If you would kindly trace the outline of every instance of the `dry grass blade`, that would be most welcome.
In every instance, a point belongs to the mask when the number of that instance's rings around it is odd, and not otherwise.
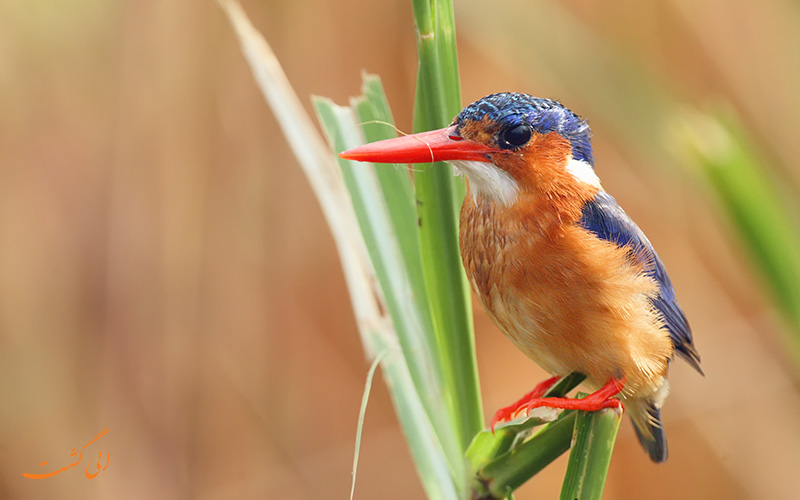
[[[373,270],[370,264],[341,172],[323,139],[317,131],[292,88],[272,50],[260,34],[252,25],[237,2],[230,0],[220,0],[220,4],[227,14],[239,37],[242,48],[263,93],[274,113],[295,155],[298,159],[321,205],[337,246],[365,347],[375,347],[363,337],[366,330],[391,330],[390,322],[381,303],[381,293],[377,286]]]
[[[386,313],[387,307],[362,236],[358,228],[357,219],[345,182],[332,153],[316,130],[284,74],[274,54],[264,39],[253,27],[238,4],[231,0],[223,0],[221,3],[237,33],[250,66],[288,141],[315,191],[334,236],[351,296],[364,348],[372,360],[378,352],[386,353],[381,364],[384,376],[422,481],[429,498],[454,500],[458,497],[445,454],[412,379],[407,361],[403,356],[393,323]]]

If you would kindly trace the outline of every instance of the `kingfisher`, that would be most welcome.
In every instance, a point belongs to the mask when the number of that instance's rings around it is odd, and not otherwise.
[[[554,377],[541,383],[515,403],[496,412],[491,427],[538,407],[593,411],[613,407],[622,408],[630,415],[638,439],[654,463],[665,462],[669,454],[660,411],[669,391],[667,376],[670,362],[677,354],[702,374],[690,327],[662,262],[645,235],[602,186],[594,168],[591,131],[587,121],[554,100],[518,93],[493,93],[465,107],[447,128],[371,143],[339,154],[345,159],[383,163],[424,163],[445,161],[466,177],[467,191],[460,213],[459,242],[461,257],[471,287],[482,307],[514,345]],[[582,399],[542,397],[555,382],[575,371],[587,376],[584,383],[595,392]]]

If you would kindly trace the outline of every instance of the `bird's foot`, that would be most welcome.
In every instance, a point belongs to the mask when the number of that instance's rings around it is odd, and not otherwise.
[[[521,411],[525,411],[527,416],[533,408],[545,407],[561,409],[588,411],[597,411],[607,408],[624,408],[623,402],[613,397],[621,392],[625,384],[625,380],[612,379],[600,389],[582,399],[549,397],[545,398],[540,398],[560,377],[555,377],[538,385],[534,390],[512,405],[498,411],[492,421],[491,426],[492,432],[497,423],[510,420]]]
[[[620,400],[612,397],[620,393],[625,384],[625,380],[611,379],[608,383],[598,390],[582,399],[566,398],[542,398],[530,401],[522,408],[528,412],[535,408],[542,407],[546,407],[562,409],[588,411],[592,412],[607,408],[625,408]]]
[[[532,401],[541,400],[541,398],[555,383],[559,381],[561,377],[555,376],[540,383],[530,392],[514,403],[497,411],[494,416],[491,422],[491,429],[493,433],[496,424],[500,422],[512,420],[516,414],[524,408]]]

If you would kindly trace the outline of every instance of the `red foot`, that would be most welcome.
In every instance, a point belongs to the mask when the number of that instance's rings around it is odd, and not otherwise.
[[[561,377],[555,376],[540,383],[530,392],[513,404],[509,406],[499,409],[494,416],[491,422],[491,429],[493,433],[496,425],[499,422],[511,420],[515,414],[532,401],[540,399]]]
[[[625,383],[625,379],[612,379],[600,389],[582,399],[564,398],[540,398],[560,377],[555,377],[540,384],[530,393],[511,406],[503,408],[496,413],[491,424],[492,432],[497,422],[509,420],[520,411],[525,410],[527,415],[533,408],[544,407],[573,410],[592,411],[598,411],[605,408],[625,408],[620,400],[612,398],[620,393]]]

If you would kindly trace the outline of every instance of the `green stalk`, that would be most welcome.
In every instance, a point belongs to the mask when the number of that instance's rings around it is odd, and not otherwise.
[[[503,428],[505,429],[498,429],[493,432],[489,430],[484,430],[478,433],[474,438],[467,451],[466,455],[470,469],[473,473],[480,470],[487,465],[494,459],[510,450],[517,441],[517,437],[521,433],[515,429]]]
[[[444,164],[420,164],[414,176],[416,193],[423,267],[432,310],[445,390],[444,395],[463,453],[473,437],[482,427],[482,408],[478,380],[469,290],[459,257],[457,208],[461,203],[464,192],[463,183],[454,179],[451,168]],[[461,108],[455,41],[455,29],[451,2],[446,0],[413,0],[419,62],[414,120],[414,132],[446,127]]]
[[[484,430],[477,434],[466,453],[466,457],[472,471],[477,471],[485,465],[506,452],[534,427],[544,423],[536,418],[529,418],[520,423],[501,423],[496,426],[494,432],[490,430]],[[586,378],[583,374],[574,373],[561,379],[546,392],[542,397],[563,397],[575,388]]]
[[[577,412],[577,419],[575,423],[575,441],[570,456],[559,500],[599,500],[602,496],[615,441],[621,420],[622,412],[618,409],[611,408],[595,412]]]
[[[438,364],[433,356],[437,351],[420,253],[414,192],[410,176],[405,168],[397,165],[377,165],[340,161],[347,178],[365,170],[374,171],[389,218],[388,228],[393,233],[399,249],[399,262],[389,260],[386,264],[404,270],[408,281],[408,288],[399,288],[397,301],[402,300],[415,304],[415,313],[421,319],[419,327],[399,336],[409,363],[417,366],[412,371],[418,390],[422,394],[431,392],[431,377],[441,378],[441,373],[427,373]],[[392,115],[378,76],[364,74],[363,79],[362,96],[351,100],[351,107],[355,112],[366,143],[395,137]],[[328,112],[317,106],[321,119],[325,122],[323,114]],[[402,322],[406,320],[399,314],[394,320]],[[416,337],[416,342],[408,342],[407,337]],[[374,254],[372,260],[386,258]],[[349,147],[341,142],[333,146]],[[438,380],[432,388],[439,387]]]
[[[492,474],[500,473],[515,478],[515,482],[524,483],[547,464],[540,463],[532,467],[522,463],[510,463],[510,455],[502,460],[497,459],[505,454],[528,435],[533,427],[544,423],[536,418],[529,418],[523,422],[510,425],[500,425],[493,431],[485,430],[476,435],[467,452],[466,457],[473,476],[473,493],[478,497],[486,494],[485,483],[498,481]],[[544,397],[563,397],[581,383],[586,378],[582,374],[574,373],[562,379],[545,393]],[[555,434],[552,441],[539,439],[533,443],[537,446],[541,445],[550,446],[555,441],[554,453],[537,455],[536,461],[550,456],[552,461],[569,448],[571,436]],[[568,417],[568,412],[560,415],[559,420]],[[543,434],[550,432],[546,427],[539,431]],[[512,468],[508,471],[503,470],[507,466]],[[529,456],[523,453],[522,457]],[[559,442],[557,438],[564,439]]]
[[[423,401],[445,451],[454,477],[463,478],[463,457],[456,430],[452,425],[447,408],[441,401],[443,371],[440,361],[423,270],[417,221],[416,201],[410,175],[405,165],[371,165],[360,163],[346,162],[345,171],[369,169],[375,173],[391,222],[391,227],[399,246],[402,262],[387,263],[404,270],[409,285],[400,289],[400,296],[395,298],[414,305],[414,314],[419,315],[420,325],[414,329],[399,329],[398,336],[418,392]],[[362,96],[351,100],[351,106],[355,111],[366,143],[396,137],[391,111],[379,78],[375,75],[363,74]],[[393,316],[395,323],[402,324],[407,320],[401,315]],[[374,255],[373,260],[382,258]]]
[[[365,243],[397,334],[393,339],[381,334],[371,338],[368,345],[374,349],[386,350],[390,352],[382,364],[385,378],[399,419],[402,425],[422,482],[431,498],[455,498],[461,485],[453,481],[454,477],[463,477],[463,465],[455,437],[442,422],[446,419],[446,413],[437,408],[436,396],[441,390],[438,372],[433,366],[433,357],[426,344],[424,331],[433,329],[426,320],[427,304],[418,302],[404,260],[393,221],[402,220],[402,201],[394,207],[395,215],[393,220],[381,191],[377,171],[373,166],[361,164],[353,166],[351,162],[339,159],[343,174]],[[338,106],[326,99],[316,98],[314,103],[333,150],[344,150],[362,143],[354,111],[350,108]]]
[[[386,165],[377,166],[338,159],[369,255],[385,298],[385,303],[394,324],[402,354],[414,384],[416,394],[423,406],[437,437],[437,443],[445,454],[452,478],[458,478],[458,489],[462,487],[464,472],[463,454],[446,406],[441,403],[443,387],[428,303],[426,299],[419,247],[403,240],[404,236],[416,244],[416,219],[409,177],[405,170]],[[315,98],[314,105],[332,148],[338,152],[362,144],[355,112],[349,107],[337,106],[327,99]],[[364,118],[374,118],[380,107],[381,98],[375,103],[367,99],[356,99],[355,103]],[[406,435],[412,450],[420,436]],[[398,413],[403,411],[404,400],[395,400]],[[384,111],[380,119],[387,121],[392,117]],[[379,133],[373,129],[370,134]]]
[[[473,499],[502,499],[507,497],[515,490],[570,448],[576,417],[576,412],[563,412],[562,417],[548,425],[530,439],[494,460],[480,469],[476,476],[477,483],[473,487]]]

